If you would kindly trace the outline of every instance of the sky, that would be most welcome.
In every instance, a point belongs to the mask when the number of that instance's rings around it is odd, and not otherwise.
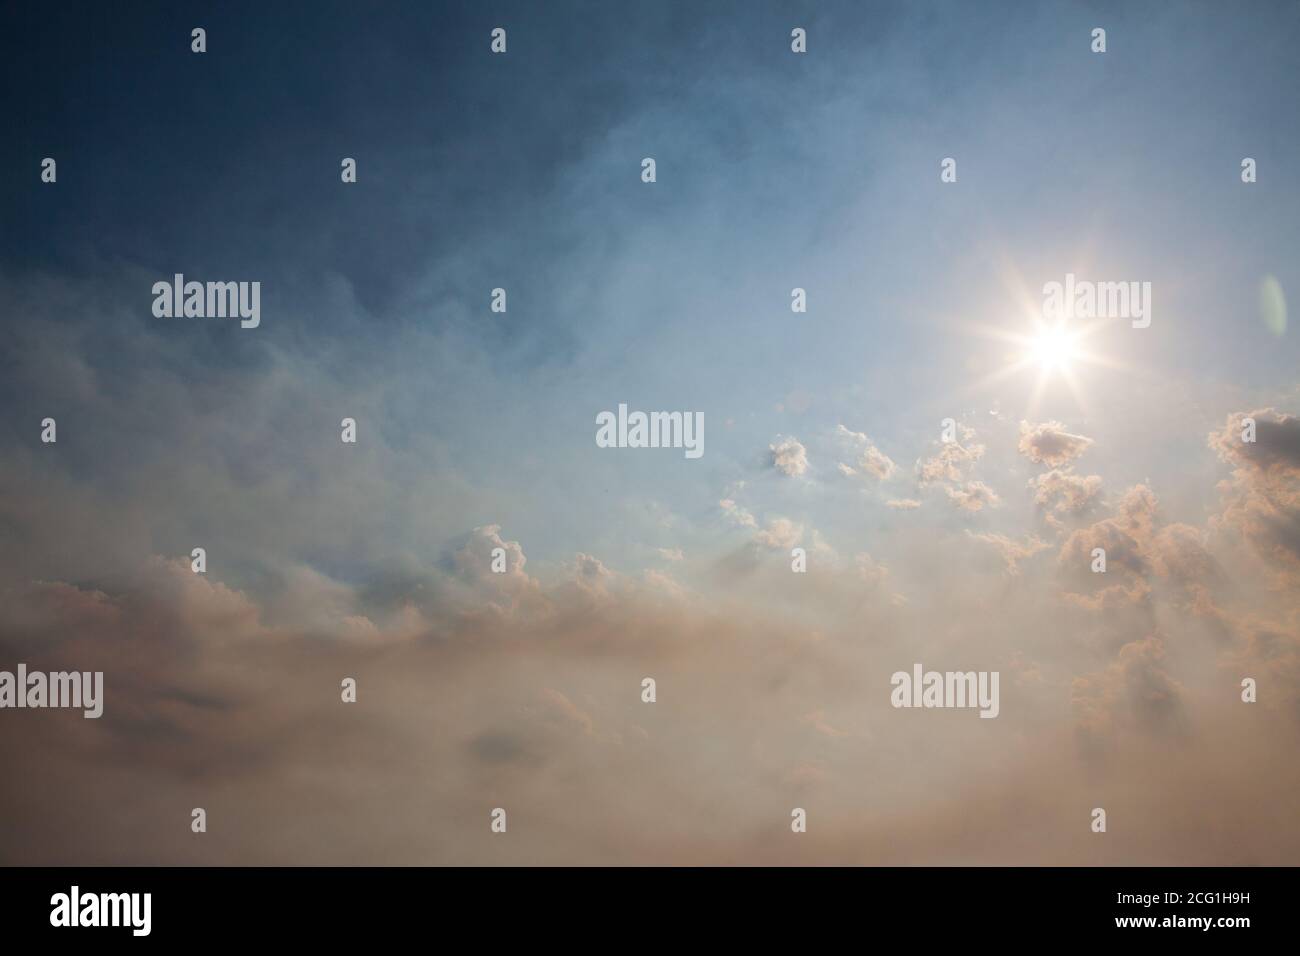
[[[1296,6],[1288,3],[533,3],[131,5],[13,4],[5,13],[0,156],[0,666],[105,672],[105,713],[0,710],[0,862],[30,864],[1293,864],[1300,855],[1294,800],[1300,774],[1300,354],[1292,312],[1300,295]],[[1066,278],[1150,284],[1150,323],[1078,317],[1057,340],[1043,318],[1044,286]],[[1000,714],[891,706],[891,675],[913,667],[1001,674]],[[598,447],[596,416],[620,406],[701,414],[705,451]],[[260,282],[261,323],[154,315],[152,284],[187,279]],[[190,831],[194,807],[208,811],[208,832]]]

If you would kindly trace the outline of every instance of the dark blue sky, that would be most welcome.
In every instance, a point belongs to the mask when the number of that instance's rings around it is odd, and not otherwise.
[[[1259,284],[1272,275],[1295,300],[1300,202],[1290,167],[1300,152],[1296,117],[1295,5],[910,3],[227,4],[196,15],[170,4],[15,5],[5,33],[0,260],[9,337],[6,440],[31,447],[29,420],[56,406],[84,423],[64,464],[130,485],[142,456],[211,434],[204,415],[224,413],[241,423],[202,441],[235,474],[314,473],[308,436],[360,406],[394,481],[438,483],[447,513],[423,532],[436,541],[508,516],[558,557],[592,540],[632,562],[655,531],[625,503],[651,497],[682,522],[667,538],[717,535],[716,501],[735,483],[750,480],[755,509],[841,524],[853,537],[888,533],[898,518],[880,505],[908,488],[872,493],[865,509],[833,487],[836,425],[865,433],[905,465],[924,454],[939,418],[1049,417],[1111,430],[1118,467],[1129,481],[1184,467],[1229,405],[1277,404],[1295,386],[1296,335],[1270,336],[1256,314]],[[975,325],[1024,330],[1015,287],[1032,292],[1067,273],[1154,282],[1157,320],[1144,334],[1109,330],[1097,349],[1138,372],[1085,374],[1086,404],[1059,387],[1031,403],[1031,380],[978,386],[1004,359],[1003,348],[970,333]],[[709,452],[701,464],[596,456],[593,416],[620,403],[705,411]],[[193,278],[262,281],[260,329],[153,319],[149,286],[180,271]],[[819,490],[797,496],[761,485],[767,445],[789,434],[811,446]],[[356,543],[307,548],[338,572]],[[203,408],[178,407],[155,380],[184,384]],[[1237,165],[1247,154],[1259,160],[1260,183],[1241,185]],[[792,287],[809,289],[810,315],[789,314]],[[940,186],[938,161],[958,157],[959,183]],[[487,312],[490,289],[508,288],[508,316]],[[37,181],[41,157],[59,160],[57,186]],[[789,29],[809,30],[809,54],[790,53]],[[491,55],[489,30],[508,28],[509,53]],[[341,157],[358,159],[359,183],[339,183]],[[1107,27],[1109,52],[1090,53],[1089,31]],[[639,182],[641,157],[656,157],[659,182]],[[208,30],[208,53],[191,54],[189,30]],[[373,533],[406,537],[401,521]],[[94,382],[80,393],[60,376]]]

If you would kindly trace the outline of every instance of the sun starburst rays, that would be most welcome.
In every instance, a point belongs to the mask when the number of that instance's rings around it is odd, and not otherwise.
[[[1124,364],[1090,347],[1089,341],[1101,330],[1116,320],[1110,319],[1081,320],[1070,318],[1044,319],[1036,303],[1026,300],[1021,303],[1020,321],[999,325],[975,325],[971,327],[974,334],[1008,345],[998,366],[971,385],[977,391],[988,389],[1018,377],[1032,376],[1025,414],[1033,415],[1045,397],[1055,386],[1063,386],[1077,407],[1087,413],[1084,385],[1085,371],[1089,366],[1125,370]]]

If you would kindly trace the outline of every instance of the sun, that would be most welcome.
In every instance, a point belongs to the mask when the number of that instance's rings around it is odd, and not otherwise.
[[[1006,343],[1011,348],[1002,355],[1003,363],[970,386],[975,389],[994,388],[1001,380],[1028,373],[1032,382],[1025,414],[1035,414],[1040,400],[1059,389],[1069,393],[1076,405],[1087,412],[1084,389],[1090,370],[1100,367],[1124,370],[1125,364],[1099,354],[1089,344],[1106,323],[1100,321],[1087,324],[1073,322],[1068,319],[1049,319],[1031,314],[1024,316],[1025,324],[1016,330],[1015,324],[996,326],[974,326],[978,333]]]
[[[998,278],[1006,294],[990,306],[984,319],[964,319],[959,322],[970,334],[1002,344],[1004,348],[973,351],[967,365],[976,375],[963,389],[972,393],[992,393],[996,403],[1002,402],[1004,386],[1015,380],[1027,380],[1029,387],[1023,414],[1033,418],[1041,402],[1050,401],[1054,407],[1061,407],[1061,398],[1067,397],[1084,415],[1088,414],[1087,389],[1097,385],[1096,376],[1110,372],[1145,374],[1127,359],[1097,351],[1107,338],[1102,334],[1116,322],[1114,318],[1076,315],[1073,308],[1049,308],[1044,287],[1028,283],[1008,260]]]
[[[1068,372],[1071,361],[1079,357],[1077,342],[1077,335],[1070,334],[1063,325],[1041,328],[1029,342],[1028,357],[1043,373],[1057,372]]]

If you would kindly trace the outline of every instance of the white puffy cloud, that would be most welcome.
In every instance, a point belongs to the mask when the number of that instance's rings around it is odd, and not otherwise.
[[[841,473],[847,476],[868,475],[878,480],[888,479],[896,470],[895,463],[886,455],[863,433],[851,431],[842,424],[838,424],[836,434],[841,443],[850,450],[853,460],[851,464],[842,462],[837,465]]]
[[[809,465],[805,446],[794,437],[786,438],[778,436],[777,440],[769,445],[770,463],[777,471],[788,476],[801,476],[808,470]]]

